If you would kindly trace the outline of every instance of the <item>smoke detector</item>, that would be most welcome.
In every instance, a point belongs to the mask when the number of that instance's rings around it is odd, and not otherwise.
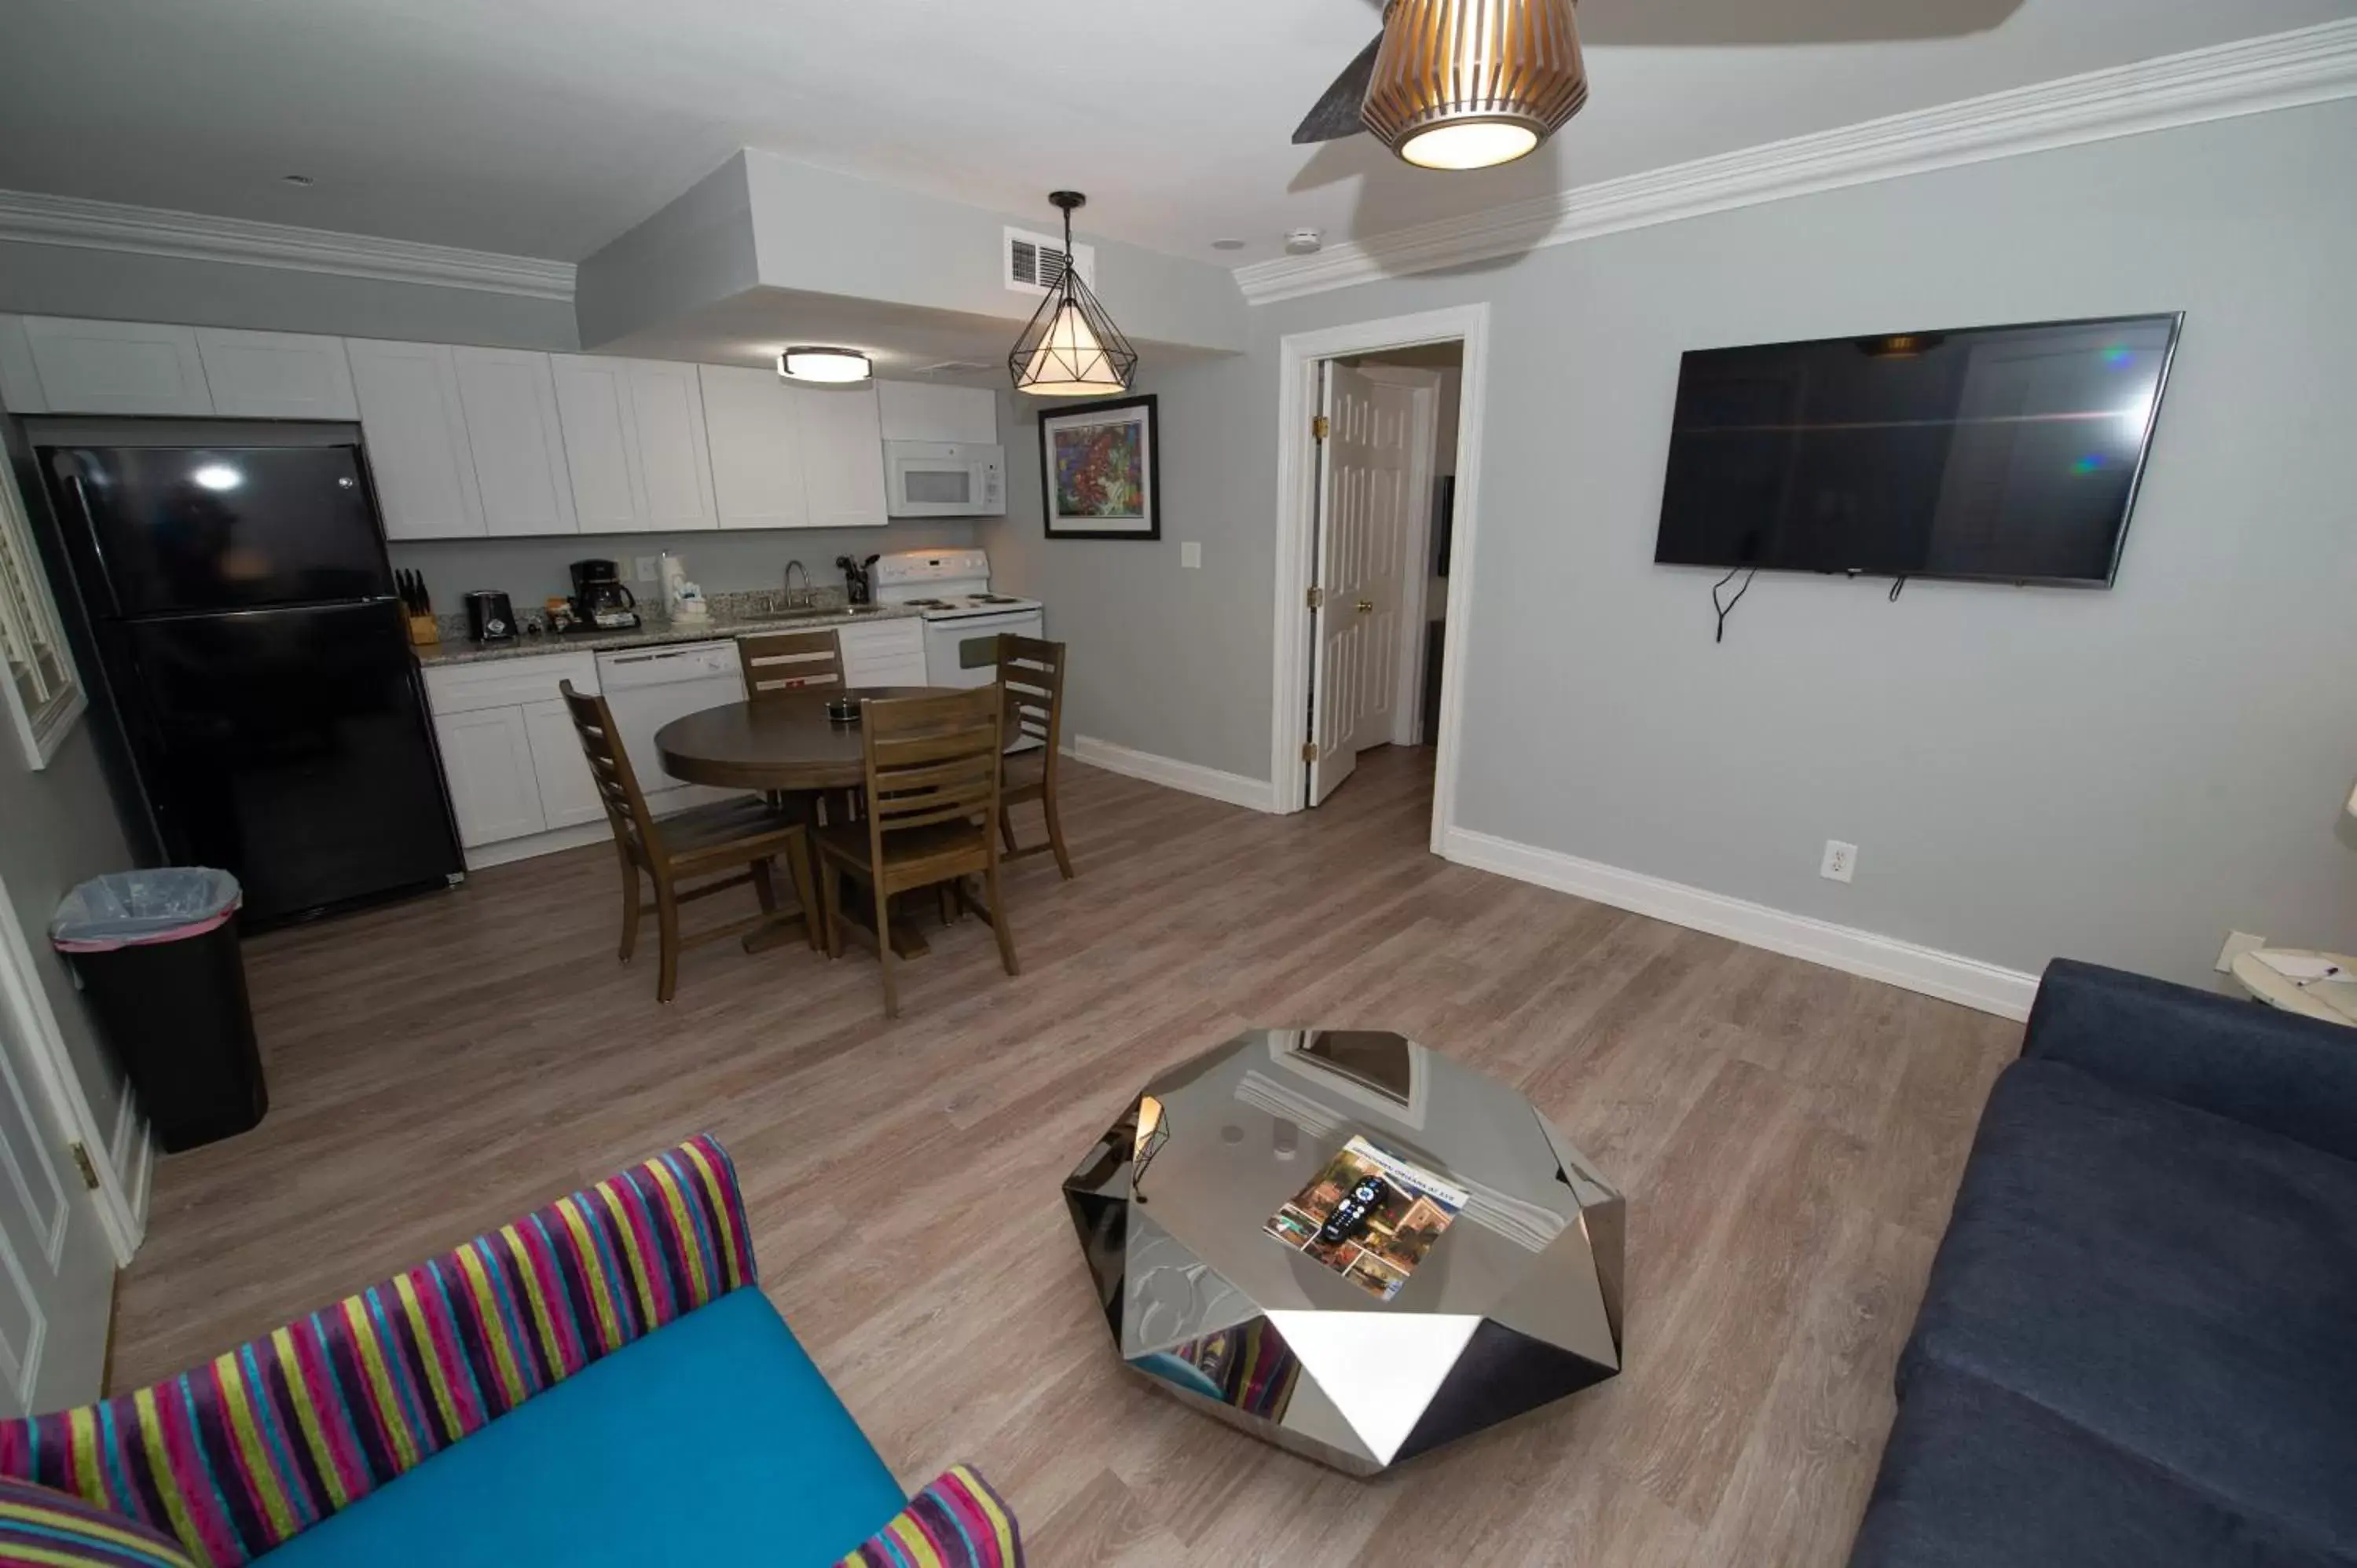
[[[1297,255],[1316,254],[1322,250],[1322,232],[1311,227],[1293,230],[1286,236],[1285,248],[1288,253]]]

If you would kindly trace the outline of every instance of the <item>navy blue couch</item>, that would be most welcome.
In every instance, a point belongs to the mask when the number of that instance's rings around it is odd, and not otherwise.
[[[2302,1568],[2357,1564],[2357,1032],[2142,977],[2065,961],[2047,970],[2018,1060],[1994,1088],[1899,1376],[1900,1411],[1851,1562],[1854,1568]]]

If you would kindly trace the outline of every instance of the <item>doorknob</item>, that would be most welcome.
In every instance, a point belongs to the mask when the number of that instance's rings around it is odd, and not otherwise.
[[[1363,614],[1372,613],[1376,607],[1372,599],[1360,598],[1356,604],[1357,613]]]

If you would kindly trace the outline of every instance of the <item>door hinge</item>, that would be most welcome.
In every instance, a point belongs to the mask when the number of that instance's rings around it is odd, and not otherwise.
[[[70,1151],[84,1185],[90,1191],[100,1190],[101,1183],[96,1167],[85,1145],[80,1140],[70,1143]]]
[[[1319,749],[1316,742],[1305,742],[1302,748],[1302,760],[1307,763],[1314,763],[1318,760]]]
[[[1326,414],[1318,414],[1313,418],[1313,438],[1318,442],[1322,443],[1328,439],[1330,433],[1330,422]]]
[[[1308,607],[1313,611],[1321,609],[1324,602],[1323,587],[1313,586],[1307,590],[1306,600]]]

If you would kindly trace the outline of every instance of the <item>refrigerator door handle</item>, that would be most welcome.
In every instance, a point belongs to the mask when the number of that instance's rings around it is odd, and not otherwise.
[[[75,495],[99,569],[98,575],[104,585],[112,613],[119,619],[123,612],[111,569],[105,556],[102,534],[89,503],[83,478],[79,474],[69,476],[68,481]]]

